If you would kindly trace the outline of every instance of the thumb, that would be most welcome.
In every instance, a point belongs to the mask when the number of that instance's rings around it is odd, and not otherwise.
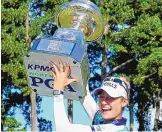
[[[79,82],[79,80],[77,79],[69,79],[67,83],[69,83],[67,85],[72,83],[75,82]]]

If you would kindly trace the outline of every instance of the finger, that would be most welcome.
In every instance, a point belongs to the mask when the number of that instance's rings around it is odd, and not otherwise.
[[[56,65],[54,65],[56,64],[51,61],[50,64],[54,69],[56,77],[60,76],[59,75],[59,71]]]
[[[59,60],[59,66],[60,70],[59,68],[60,72],[64,72],[64,66],[61,60]]]
[[[50,73],[53,73],[51,74],[55,77],[53,78],[56,78],[56,74],[52,64],[50,62],[50,66],[49,69]]]
[[[68,64],[66,64],[65,71],[67,73],[67,77],[70,73],[70,65]]]
[[[79,80],[74,78],[75,79],[70,79],[68,80],[66,85],[68,85],[74,82],[79,82]]]
[[[52,74],[54,78],[55,79],[56,79],[56,75],[54,70],[50,70],[50,71]]]
[[[68,71],[68,76],[71,77],[71,70],[70,65]]]

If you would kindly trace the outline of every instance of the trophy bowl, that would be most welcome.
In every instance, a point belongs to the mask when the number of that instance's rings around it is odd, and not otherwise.
[[[77,23],[75,19],[75,21],[73,21],[73,17],[79,18],[78,17],[85,14],[87,17],[87,23],[83,23],[84,25],[79,24],[81,29],[83,25],[86,29],[90,24],[92,29],[91,33],[87,34],[88,30],[86,33],[86,31],[84,32],[85,36],[85,40],[88,41],[95,41],[101,37],[103,35],[104,29],[103,19],[101,14],[97,6],[93,3],[89,1],[85,0],[74,0],[70,2],[68,2],[66,3],[61,6],[59,10],[57,10],[56,14],[56,18],[55,18],[57,26],[62,28],[66,28],[75,27],[76,23]],[[83,19],[85,19],[84,17]]]

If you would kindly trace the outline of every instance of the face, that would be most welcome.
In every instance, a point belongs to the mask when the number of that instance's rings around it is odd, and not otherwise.
[[[100,95],[99,96],[99,104],[100,110],[104,119],[106,120],[117,119],[121,119],[122,115],[122,111],[124,107],[128,104],[128,100],[122,97],[113,98],[108,95],[105,91],[102,91]]]

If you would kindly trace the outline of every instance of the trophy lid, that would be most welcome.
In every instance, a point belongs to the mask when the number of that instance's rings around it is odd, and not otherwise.
[[[72,28],[79,29],[84,32],[86,41],[95,41],[99,39],[103,34],[104,28],[103,19],[101,14],[97,6],[93,3],[89,1],[85,0],[73,0],[73,1],[63,4],[60,8],[56,13],[56,23],[58,27],[65,28]]]

